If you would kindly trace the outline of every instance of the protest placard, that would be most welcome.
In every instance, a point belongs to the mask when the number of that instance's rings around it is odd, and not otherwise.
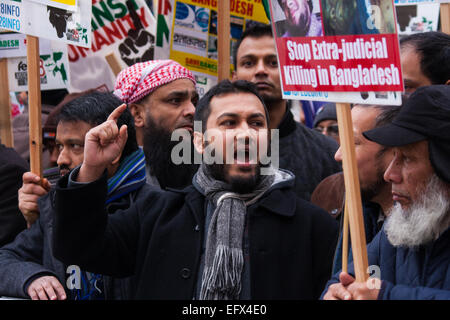
[[[71,74],[70,87],[69,91],[81,91],[105,85],[109,90],[113,90],[116,76],[105,57],[112,57],[115,69],[122,69],[135,63],[153,59],[156,28],[156,21],[144,0],[110,1],[104,1],[92,0],[92,48],[83,48],[78,46],[70,45],[68,51]]]
[[[27,0],[42,4],[47,5],[58,8],[63,9],[70,11],[76,11],[77,5],[78,0]]]
[[[403,4],[401,5],[396,5],[396,10],[398,27],[398,31],[399,35],[405,35],[415,33],[433,31],[437,31],[438,27],[438,23],[440,10],[440,4],[431,1],[424,4],[423,3],[408,5]]]
[[[403,87],[400,65],[399,45],[397,35],[394,8],[391,0],[367,1],[370,5],[366,7],[366,2],[357,0],[341,2],[327,0],[299,1],[298,12],[292,12],[284,0],[270,2],[273,30],[275,36],[284,98],[291,99],[374,104],[400,104]],[[300,2],[308,7],[301,8]],[[338,9],[339,15],[334,14]]]
[[[414,5],[423,4],[427,4],[446,3],[450,3],[450,1],[448,0],[394,0],[394,1],[395,6]]]
[[[191,70],[196,76],[198,93],[202,95],[217,82],[218,62],[218,0],[166,0],[160,2],[158,9],[158,17],[157,44],[155,50],[155,59],[173,59]],[[230,67],[232,68],[231,62],[234,46],[247,25],[255,21],[265,23],[269,22],[264,10],[262,1],[244,0],[230,0]]]
[[[67,50],[67,46],[63,43],[53,41],[51,44],[51,52],[47,53],[40,51],[39,70],[41,90],[50,90],[68,88],[70,74]],[[27,62],[27,56],[23,57],[8,58],[8,80],[10,91],[27,91],[28,87]]]
[[[4,32],[0,34],[0,58],[25,57],[26,57],[27,53],[26,46],[26,35],[18,33],[12,32]],[[40,54],[50,54],[52,51],[51,40],[45,39],[41,39],[39,46],[39,50]]]
[[[10,0],[0,0],[0,28],[24,34],[55,40],[62,41],[69,44],[74,44],[78,46],[91,47],[91,6],[89,2],[85,1],[79,1],[76,7],[76,11],[71,11],[48,5],[41,3],[43,1],[18,0],[14,1]]]

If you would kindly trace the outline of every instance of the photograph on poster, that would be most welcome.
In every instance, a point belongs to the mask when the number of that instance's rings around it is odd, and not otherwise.
[[[395,21],[393,13],[392,0],[361,0],[351,1],[329,0],[321,0],[322,16],[324,27],[324,35],[347,35],[370,34],[391,33],[395,33]]]
[[[284,15],[284,20],[280,23],[278,23],[278,36],[285,37],[310,36],[322,36],[322,24],[320,15],[319,0],[278,0],[279,10],[279,15]]]

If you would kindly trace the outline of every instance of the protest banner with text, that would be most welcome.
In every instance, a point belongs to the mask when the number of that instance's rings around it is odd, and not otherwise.
[[[398,38],[396,31],[395,15],[392,0],[349,1],[339,2],[329,0],[303,1],[296,1],[297,6],[289,6],[285,0],[275,1],[271,0],[271,12],[279,62],[283,93],[284,98],[293,99],[361,103],[399,104],[401,92],[403,88]],[[334,13],[339,11],[340,15]]]

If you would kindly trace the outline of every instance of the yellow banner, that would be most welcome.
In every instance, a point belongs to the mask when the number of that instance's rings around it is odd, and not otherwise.
[[[235,16],[253,20],[267,24],[270,23],[265,13],[263,5],[261,0],[230,0],[230,12],[231,16]],[[217,10],[217,4],[219,0],[183,0],[184,3],[202,7]]]
[[[76,0],[51,0],[51,2],[54,2],[67,5],[74,6],[76,5]]]
[[[170,59],[174,60],[193,71],[195,71],[212,76],[217,76],[217,4],[218,0],[179,0],[174,2],[174,12],[172,24],[172,36],[170,44]],[[233,69],[231,58],[234,46],[236,42],[244,31],[250,21],[254,21],[268,24],[269,23],[261,0],[230,0],[230,33],[231,48],[230,57],[230,68]]]

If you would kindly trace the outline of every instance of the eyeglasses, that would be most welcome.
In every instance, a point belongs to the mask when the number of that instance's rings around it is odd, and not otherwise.
[[[333,136],[337,136],[339,133],[338,125],[336,124],[337,125],[332,125],[325,127],[318,126],[313,129],[316,130],[316,131],[325,135]]]

